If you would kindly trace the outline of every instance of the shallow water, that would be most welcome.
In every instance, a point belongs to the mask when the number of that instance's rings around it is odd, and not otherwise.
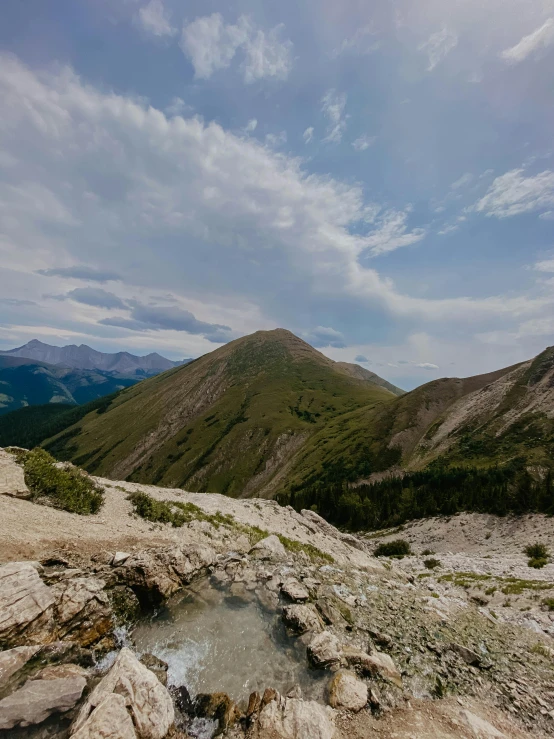
[[[211,586],[209,579],[196,584],[194,590],[174,597],[154,616],[138,625],[132,633],[132,640],[139,653],[150,652],[169,664],[168,681],[170,685],[185,686],[193,696],[199,693],[226,692],[234,701],[246,701],[253,690],[262,691],[268,686],[286,694],[294,685],[300,685],[304,698],[321,699],[324,691],[323,673],[307,668],[306,649],[298,640],[288,637],[279,615],[262,609],[253,595],[249,602]]]

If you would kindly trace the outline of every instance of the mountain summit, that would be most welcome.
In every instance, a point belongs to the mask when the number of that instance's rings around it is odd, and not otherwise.
[[[288,331],[260,331],[232,342],[186,365],[145,381],[121,393],[104,414],[91,413],[47,445],[60,456],[72,460],[89,470],[115,477],[233,495],[270,495],[292,459],[314,433],[336,417],[359,408],[393,401],[401,391],[378,377],[354,365],[334,362]]]

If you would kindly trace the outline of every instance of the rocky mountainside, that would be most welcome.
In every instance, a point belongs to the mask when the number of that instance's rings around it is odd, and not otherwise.
[[[137,356],[127,352],[107,353],[97,351],[86,345],[69,345],[62,347],[53,346],[35,339],[22,346],[11,350],[0,352],[0,356],[27,358],[53,365],[60,365],[77,369],[93,369],[116,373],[123,376],[137,377],[139,379],[157,374],[190,361],[190,359],[175,362],[167,359],[156,353],[151,353],[144,356]]]
[[[26,407],[45,404],[58,404],[71,405],[85,403],[133,385],[140,379],[116,375],[112,373],[99,370],[76,369],[48,364],[31,359],[26,359],[12,356],[0,355],[0,415]]]
[[[57,457],[73,461],[89,470],[122,479],[183,487],[200,491],[225,493],[234,496],[271,495],[282,479],[292,459],[309,439],[332,419],[356,409],[394,401],[399,390],[392,391],[383,386],[384,381],[349,364],[335,363],[289,332],[280,330],[259,332],[232,342],[188,364],[146,381],[120,394],[103,414],[92,413],[45,444]]]

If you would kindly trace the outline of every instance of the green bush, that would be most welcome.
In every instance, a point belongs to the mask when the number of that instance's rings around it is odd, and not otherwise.
[[[409,542],[402,539],[398,539],[392,541],[380,544],[374,551],[374,556],[378,557],[383,556],[400,558],[411,554],[411,548]]]
[[[71,512],[85,515],[97,513],[104,501],[104,492],[87,476],[78,469],[66,469],[56,467],[54,458],[43,449],[38,448],[21,455],[20,460],[23,465],[26,483],[34,499],[41,503],[41,499],[55,507]]]
[[[543,543],[538,542],[531,545],[525,546],[524,553],[531,559],[548,559],[549,555],[549,551],[547,546]]]
[[[424,560],[424,566],[428,569],[434,569],[440,566],[441,564],[440,560],[439,560],[435,558],[431,558]]]
[[[426,549],[421,552],[422,556],[427,556],[436,554],[434,553],[436,552],[430,549]]]
[[[528,559],[528,566],[536,569],[540,569],[544,567],[548,563],[548,559],[544,557],[536,557]]]
[[[546,607],[548,611],[554,611],[554,598],[546,598],[542,600],[542,605]]]

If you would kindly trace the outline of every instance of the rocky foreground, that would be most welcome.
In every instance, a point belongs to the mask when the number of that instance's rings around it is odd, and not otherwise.
[[[204,496],[94,478],[105,491],[105,506],[94,517],[72,514],[30,501],[22,471],[11,454],[0,452],[0,518],[7,533],[0,551],[0,731],[11,738],[142,739],[184,738],[197,731],[202,721],[222,736],[249,739],[362,739],[366,737],[517,737],[554,735],[554,646],[546,619],[544,630],[501,618],[486,604],[473,600],[455,579],[443,581],[434,569],[430,581],[416,557],[400,563],[378,561],[371,554],[376,542],[341,533],[311,511],[296,512],[267,501],[237,501],[217,496]],[[304,700],[297,685],[281,696],[270,686],[235,703],[223,693],[190,696],[186,685],[167,684],[167,665],[152,655],[136,655],[132,643],[121,649],[118,635],[143,615],[204,576],[237,597],[258,602],[262,608],[279,613],[289,631],[305,648],[306,665],[328,676],[325,701]],[[135,518],[126,494],[140,489],[161,500],[193,502],[206,514],[177,529]]]

